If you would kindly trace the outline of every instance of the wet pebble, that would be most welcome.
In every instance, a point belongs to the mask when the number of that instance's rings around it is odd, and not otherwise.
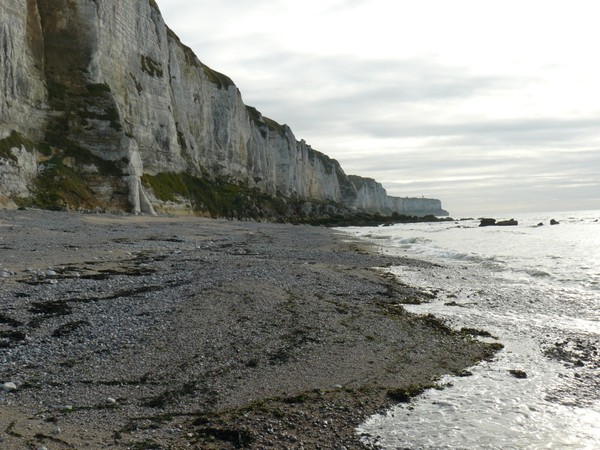
[[[2,389],[7,392],[11,392],[16,390],[17,388],[16,384],[12,382],[6,382],[2,385]]]
[[[512,369],[508,371],[512,376],[519,379],[523,379],[527,378],[527,373],[521,370]]]

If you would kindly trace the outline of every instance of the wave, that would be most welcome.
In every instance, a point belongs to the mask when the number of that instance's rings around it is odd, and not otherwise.
[[[551,274],[543,270],[539,269],[525,269],[524,272],[533,277],[538,278],[551,278],[552,276]]]

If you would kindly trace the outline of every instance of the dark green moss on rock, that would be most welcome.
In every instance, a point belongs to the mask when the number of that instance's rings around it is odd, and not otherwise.
[[[152,190],[157,199],[166,202],[178,202],[184,199],[190,201],[196,212],[207,214],[212,217],[242,218],[259,219],[276,217],[284,213],[285,207],[283,200],[268,195],[255,188],[251,188],[244,184],[236,184],[223,179],[212,180],[198,177],[183,173],[160,173],[156,175],[142,175],[142,182],[144,186]]]
[[[87,84],[86,88],[90,96],[103,96],[106,94],[111,92],[111,90],[109,86],[105,83],[97,83],[93,84]]]
[[[203,65],[203,70],[205,74],[208,78],[210,82],[217,85],[218,89],[228,89],[229,87],[234,85],[233,81],[227,76],[221,73],[216,71],[205,65]]]
[[[164,74],[163,69],[161,63],[148,56],[141,55],[141,66],[142,70],[150,76],[158,78],[162,78]]]
[[[263,119],[265,123],[269,129],[280,134],[281,135],[285,135],[285,127],[277,122],[267,117],[263,117]]]
[[[149,0],[149,4],[152,9],[157,13],[161,13],[160,12],[157,2],[154,0]]]
[[[11,151],[11,149],[24,147],[27,151],[32,152],[34,151],[35,147],[33,143],[23,135],[17,131],[13,130],[9,136],[1,140],[0,141],[0,157],[6,158],[17,162],[17,158]]]

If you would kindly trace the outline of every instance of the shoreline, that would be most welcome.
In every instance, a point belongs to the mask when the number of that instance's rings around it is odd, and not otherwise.
[[[366,448],[354,431],[365,418],[432,386],[443,374],[459,372],[494,354],[494,347],[448,329],[436,319],[408,314],[399,304],[427,295],[397,282],[372,268],[425,263],[376,253],[368,244],[322,227],[225,221],[186,217],[160,217],[1,210],[0,215],[0,269],[8,269],[8,276],[0,280],[0,329],[5,352],[0,357],[0,383],[14,382],[17,390],[0,393],[0,438],[4,449],[43,444],[48,448],[236,448]]]

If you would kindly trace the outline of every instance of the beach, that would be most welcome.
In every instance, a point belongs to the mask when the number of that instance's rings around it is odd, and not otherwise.
[[[193,217],[144,216],[1,210],[0,219],[0,382],[5,384],[0,396],[0,443],[3,449],[122,448],[140,449],[227,448],[366,448],[354,429],[369,416],[430,387],[444,374],[457,374],[481,360],[492,357],[497,346],[485,344],[464,333],[453,332],[431,316],[410,314],[401,306],[429,295],[401,283],[377,268],[417,265],[435,274],[435,265],[403,257],[378,254],[363,242],[325,227],[216,220]]]

